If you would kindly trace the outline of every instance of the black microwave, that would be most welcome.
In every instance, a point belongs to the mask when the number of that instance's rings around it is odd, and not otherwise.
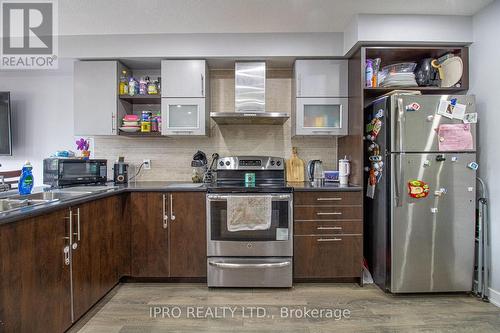
[[[105,184],[107,181],[107,160],[97,159],[91,159],[87,160],[77,159],[49,158],[44,159],[44,164],[43,180],[44,184],[54,187],[61,187],[79,185],[90,185]]]

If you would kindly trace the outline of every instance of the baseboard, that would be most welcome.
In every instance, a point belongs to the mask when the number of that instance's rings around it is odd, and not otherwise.
[[[491,288],[489,288],[489,299],[490,303],[494,304],[495,306],[500,307],[500,292],[497,291]]]

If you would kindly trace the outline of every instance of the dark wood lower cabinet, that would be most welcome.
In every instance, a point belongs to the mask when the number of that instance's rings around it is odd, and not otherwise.
[[[175,217],[175,220],[171,220],[169,226],[170,277],[206,277],[207,273],[206,260],[206,197],[204,192],[175,192],[170,194],[172,197],[172,213]]]
[[[361,278],[363,263],[363,201],[362,192],[319,192],[300,192],[294,193],[294,278],[301,279],[357,279]]]
[[[170,277],[181,278],[206,277],[206,233],[205,192],[132,192],[128,202],[131,224],[131,276],[136,277],[158,277],[163,278]]]
[[[359,277],[361,273],[362,261],[362,236],[330,235],[322,236],[294,236],[294,277],[299,278],[340,278]]]
[[[68,210],[61,210],[45,215],[0,226],[0,332],[27,332],[31,333],[42,332],[62,332],[71,326],[70,270],[70,266],[65,263],[63,251],[68,242],[63,238],[69,234],[68,223],[65,219]]]
[[[130,215],[131,233],[131,274],[135,277],[169,277],[169,258],[168,227],[164,228],[163,220],[164,216],[164,207],[167,211],[167,201],[166,194],[159,192],[134,192],[130,194],[128,215]]]
[[[119,197],[113,196],[99,200],[90,202],[71,208],[74,235],[72,245],[76,244],[76,248],[73,247],[72,256],[73,300],[74,318],[78,319],[112,288],[119,280],[116,256],[114,249],[114,233],[118,232],[117,226],[119,222],[118,217],[120,207]]]

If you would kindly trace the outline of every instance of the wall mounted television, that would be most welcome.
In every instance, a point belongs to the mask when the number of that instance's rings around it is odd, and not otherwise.
[[[12,155],[12,128],[10,98],[10,92],[0,92],[0,155]]]

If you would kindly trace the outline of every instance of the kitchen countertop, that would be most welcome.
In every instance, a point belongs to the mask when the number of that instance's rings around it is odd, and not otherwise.
[[[326,182],[320,186],[315,185],[311,182],[290,182],[286,184],[293,188],[294,192],[315,191],[362,191],[362,187],[357,185],[351,184],[343,186],[336,182]]]
[[[191,187],[189,182],[175,181],[148,181],[144,182],[133,182],[127,185],[119,186],[113,186],[110,182],[107,189],[93,193],[85,193],[81,195],[70,198],[64,199],[32,206],[28,206],[8,212],[0,213],[0,225],[44,214],[71,206],[78,205],[86,202],[103,198],[120,193],[145,191],[149,192],[153,191],[164,192],[174,191],[203,192],[207,191],[207,186],[203,184],[197,187]],[[357,185],[341,186],[337,183],[326,183],[321,186],[315,186],[309,182],[302,182],[298,183],[287,183],[288,186],[293,187],[293,190],[298,192],[307,191],[361,191],[362,187]],[[17,195],[17,190],[0,193],[0,199]],[[33,193],[39,193],[47,190],[47,188],[42,187],[38,187],[33,190]]]
[[[54,201],[32,206],[28,206],[8,212],[0,213],[0,225],[20,220],[37,216],[68,207],[103,198],[120,193],[145,191],[150,192],[159,191],[164,192],[173,191],[177,192],[182,191],[187,191],[191,192],[196,191],[205,192],[207,187],[203,184],[198,187],[186,187],[185,184],[190,184],[187,182],[176,181],[164,182],[151,181],[149,182],[133,182],[127,185],[121,186],[113,186],[111,182],[107,185],[109,189],[93,193],[87,193],[67,199]],[[0,199],[4,199],[9,197],[18,195],[17,190],[5,192],[0,192]],[[47,190],[47,188],[41,187],[34,187],[32,194],[39,193]],[[89,189],[93,188],[89,185]]]

